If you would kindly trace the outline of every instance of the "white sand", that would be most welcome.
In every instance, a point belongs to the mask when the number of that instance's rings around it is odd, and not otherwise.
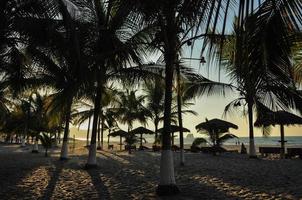
[[[99,165],[98,169],[86,171],[83,167],[87,158],[87,150],[78,145],[72,152],[71,159],[66,162],[58,162],[58,150],[54,151],[51,158],[45,158],[43,153],[37,154],[32,154],[19,148],[18,145],[0,145],[0,199],[302,199],[302,160],[298,159],[287,160],[255,159],[248,159],[247,156],[234,153],[229,153],[217,156],[207,155],[199,153],[186,153],[186,167],[179,167],[179,154],[175,152],[175,167],[176,181],[182,192],[178,196],[161,198],[155,196],[155,189],[159,179],[159,164],[160,154],[151,152],[136,152],[129,156],[126,152],[111,151],[109,152],[99,151],[97,160]]]

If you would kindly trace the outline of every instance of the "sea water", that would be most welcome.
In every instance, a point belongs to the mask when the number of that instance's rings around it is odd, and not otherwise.
[[[280,145],[280,137],[276,136],[269,136],[267,137],[255,137],[254,140],[256,145],[265,146],[265,145],[270,146],[276,146]],[[286,145],[292,145],[290,146],[301,145],[302,147],[302,136],[289,136],[285,137],[286,143]],[[247,137],[238,137],[240,138],[231,139],[225,142],[224,145],[237,145],[242,143],[246,145],[250,144],[249,143],[249,138]],[[191,145],[196,137],[194,138],[188,138],[184,137],[184,144],[189,145]],[[153,143],[154,141],[154,136],[146,136],[148,137],[144,137],[148,143]],[[110,141],[114,142],[118,142],[120,141],[119,137],[112,137],[111,136]],[[179,145],[179,137],[175,137],[174,139],[174,143],[175,145]],[[75,138],[81,140],[86,140],[86,138]],[[108,137],[104,138],[104,142],[107,142],[107,138]]]

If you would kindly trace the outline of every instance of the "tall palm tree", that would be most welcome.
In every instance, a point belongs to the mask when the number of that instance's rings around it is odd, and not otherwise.
[[[161,195],[167,194],[171,194],[179,192],[175,182],[174,172],[173,155],[171,149],[170,131],[171,119],[172,90],[173,74],[179,59],[178,55],[181,51],[183,44],[190,42],[199,37],[210,32],[210,26],[212,26],[215,34],[220,13],[221,14],[229,9],[229,5],[231,1],[224,1],[220,0],[214,1],[205,1],[201,0],[193,1],[170,0],[166,1],[142,0],[135,0],[137,1],[132,1],[136,9],[141,15],[145,22],[156,26],[159,30],[153,43],[155,48],[158,48],[164,54],[165,68],[165,98],[164,113],[165,117],[164,122],[164,130],[162,142],[161,168],[160,173],[160,183],[158,187],[157,193]],[[200,33],[205,27],[205,33]]]
[[[301,98],[295,89],[292,76],[291,51],[291,47],[294,41],[293,36],[292,25],[288,24],[284,21],[282,13],[285,5],[280,4],[280,7],[272,9],[268,11],[268,7],[272,4],[265,2],[255,14],[248,16],[242,24],[235,23],[235,30],[234,34],[227,37],[223,49],[219,48],[217,57],[221,60],[221,64],[224,66],[226,71],[234,84],[211,83],[203,80],[203,86],[208,86],[212,87],[211,89],[206,87],[200,88],[200,93],[214,93],[215,86],[218,92],[222,94],[223,90],[219,90],[217,87],[221,86],[238,90],[239,97],[228,104],[225,108],[225,114],[234,108],[242,106],[247,107],[247,111],[249,124],[250,152],[250,157],[256,157],[256,153],[254,141],[253,114],[254,110],[261,111],[259,108],[262,104],[274,109],[286,109],[296,107],[297,103],[301,102]],[[215,43],[219,43],[216,37],[212,38]]]
[[[130,91],[127,88],[125,92],[120,92],[119,95],[119,99],[117,103],[117,107],[118,109],[117,113],[119,114],[119,121],[124,124],[128,124],[128,133],[132,130],[134,121],[137,121],[143,124],[146,124],[147,122],[148,115],[150,115],[149,111],[148,111],[144,105],[145,97],[144,95],[139,95],[141,96],[136,95],[137,91],[138,90],[134,90]]]
[[[72,17],[63,1],[59,1],[58,5],[61,16],[62,14],[61,24],[57,24],[56,20],[53,19],[51,28],[47,27],[52,34],[48,36],[49,41],[45,44],[43,43],[35,47],[31,45],[27,49],[27,53],[30,54],[35,64],[39,67],[36,73],[35,82],[37,85],[50,87],[56,91],[51,96],[47,114],[52,114],[63,113],[65,124],[63,141],[60,158],[62,160],[66,160],[68,157],[68,143],[69,125],[71,118],[72,105],[82,94],[80,96],[81,89],[83,85],[85,73],[83,66],[85,60],[84,58],[80,59],[80,48],[81,44],[80,41],[85,42],[84,38],[80,39],[82,31],[85,31]]]
[[[150,117],[154,124],[155,131],[155,141],[157,140],[158,136],[158,132],[159,124],[162,118],[163,118],[164,104],[164,82],[165,81],[160,78],[155,78],[154,81],[149,81],[145,83],[144,89],[143,89],[146,95],[146,107],[150,112]]]
[[[139,64],[141,63],[141,57],[144,53],[145,49],[141,47],[146,45],[140,41],[148,41],[149,37],[148,33],[142,26],[138,26],[129,16],[132,11],[130,8],[126,7],[127,2],[111,0],[107,1],[101,1],[95,0],[92,6],[87,8],[91,10],[92,16],[90,19],[93,25],[92,29],[96,35],[93,40],[95,44],[92,52],[96,53],[91,71],[94,82],[94,89],[93,93],[95,94],[94,103],[94,114],[91,139],[91,144],[89,150],[88,160],[86,165],[88,168],[96,166],[96,141],[97,127],[101,106],[101,102],[104,86],[111,80],[116,79],[126,79],[126,71],[120,70],[129,66],[133,66],[134,63]],[[132,30],[131,32],[127,30]]]

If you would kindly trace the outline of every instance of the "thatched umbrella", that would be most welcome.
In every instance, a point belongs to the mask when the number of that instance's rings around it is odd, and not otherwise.
[[[120,150],[122,150],[122,137],[125,137],[129,134],[125,131],[120,129],[120,130],[115,131],[110,133],[109,135],[108,133],[108,137],[115,137],[119,136],[120,138]]]
[[[206,122],[203,122],[197,125],[196,128],[198,130],[205,130],[209,132],[217,132],[222,133],[229,132],[227,131],[231,128],[238,129],[238,126],[230,122],[218,119],[214,118],[216,119],[208,120],[206,118]]]
[[[280,131],[281,141],[280,139],[281,147],[281,155],[282,159],[284,157],[285,149],[285,142],[286,142],[284,138],[284,126],[299,124],[302,124],[302,118],[298,116],[288,112],[284,111],[275,111],[277,112],[272,111],[268,111],[264,114],[260,115],[254,124],[255,126],[259,127],[261,126],[280,125]]]
[[[172,132],[172,145],[174,145],[174,133],[176,132],[180,132],[180,130],[181,130],[179,126],[175,125],[171,125],[170,132],[171,134]],[[184,132],[190,132],[190,130],[186,128],[183,127],[182,130]],[[162,128],[161,128],[157,130],[159,131],[157,132],[162,133],[164,129]]]
[[[154,131],[148,129],[144,127],[139,127],[137,128],[136,128],[130,131],[129,133],[131,134],[135,134],[135,135],[139,134],[140,136],[140,147],[141,149],[143,145],[142,144],[143,138],[143,134],[150,134],[148,135],[154,134]]]
[[[221,140],[225,140],[233,138],[236,138],[236,136],[232,134],[229,133],[224,135],[220,137],[220,135],[228,132],[230,128],[237,129],[238,129],[238,126],[230,122],[215,118],[215,119],[210,120],[206,119],[206,121],[199,124],[195,127],[197,131],[206,131],[209,135],[209,136],[212,141],[214,146],[218,145],[219,147],[220,145]]]

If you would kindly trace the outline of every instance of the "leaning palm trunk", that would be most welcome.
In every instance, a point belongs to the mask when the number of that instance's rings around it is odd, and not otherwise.
[[[21,147],[25,147],[26,145],[26,137],[27,136],[23,135],[21,141]]]
[[[101,130],[100,125],[101,127],[101,116],[99,116],[98,123],[98,130],[96,131],[98,131],[97,135],[98,139],[97,137],[98,141],[97,150],[101,150],[102,149],[101,142],[101,135],[100,137]]]
[[[160,164],[160,182],[157,189],[157,195],[169,195],[174,194],[180,192],[176,185],[174,173],[173,153],[171,149],[171,137],[170,133],[171,121],[171,114],[172,92],[173,70],[177,56],[176,47],[176,36],[175,34],[177,31],[175,27],[175,12],[171,9],[168,21],[170,27],[166,29],[166,38],[168,43],[165,49],[165,60],[166,64],[165,75],[165,91],[164,114],[164,130],[162,136],[162,148]]]
[[[254,135],[253,122],[253,104],[249,102],[248,103],[248,111],[249,127],[249,157],[251,158],[255,158],[257,157],[256,154],[254,139]]]
[[[155,145],[156,144],[158,137],[158,125],[159,121],[157,117],[156,117],[154,121],[155,129],[155,139],[154,137],[155,141]]]
[[[97,166],[96,159],[96,151],[97,149],[96,144],[96,140],[98,123],[98,119],[101,107],[101,103],[100,105],[101,99],[101,87],[102,87],[99,82],[96,91],[96,95],[94,105],[94,113],[91,137],[91,142],[90,142],[88,159],[86,164],[86,168],[93,168]]]
[[[61,149],[60,160],[64,160],[68,159],[68,145],[69,129],[69,124],[71,116],[71,108],[72,104],[70,101],[69,103],[66,114],[65,115],[65,124],[63,140],[62,148]]]
[[[38,153],[39,152],[38,143],[38,136],[36,136],[34,142],[32,153]]]
[[[184,166],[185,159],[184,156],[184,149],[183,132],[182,114],[182,109],[181,105],[182,103],[180,91],[180,68],[178,64],[177,67],[177,99],[178,115],[178,119],[180,131],[179,130],[180,138],[180,165],[183,166]],[[173,139],[174,141],[174,138]]]
[[[104,131],[105,121],[104,117],[102,117],[101,126],[101,149],[103,149],[104,141]]]
[[[108,133],[107,138],[108,136],[107,140],[108,138],[107,142],[107,146],[109,150],[110,139],[110,135],[111,131],[109,128]]]
[[[281,138],[280,143],[281,141],[281,147],[280,158],[283,159],[285,158],[285,145],[284,130],[284,124],[280,124],[280,132]]]
[[[91,117],[89,114],[88,126],[86,138],[86,145],[88,148],[89,144],[89,137],[90,127]]]

